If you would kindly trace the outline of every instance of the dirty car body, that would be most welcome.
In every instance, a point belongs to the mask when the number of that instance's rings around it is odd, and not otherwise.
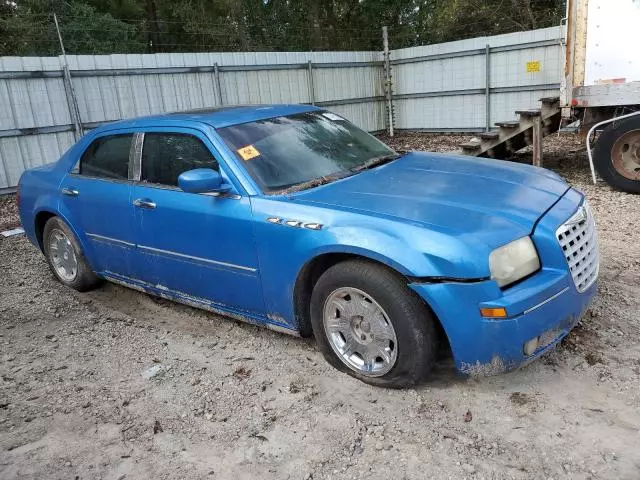
[[[449,344],[459,371],[470,374],[498,373],[535,359],[561,340],[577,322],[595,294],[599,260],[594,222],[583,195],[550,171],[525,165],[452,155],[417,152],[387,155],[386,161],[345,170],[339,175],[325,175],[320,165],[308,180],[277,172],[260,158],[268,148],[276,157],[283,146],[269,141],[273,132],[290,132],[289,124],[305,123],[300,131],[311,133],[319,121],[340,135],[366,135],[340,117],[313,106],[277,105],[232,108],[156,116],[113,123],[90,132],[53,164],[27,171],[21,179],[19,188],[21,221],[30,240],[43,250],[43,225],[54,215],[68,224],[93,272],[99,277],[153,294],[293,334],[311,335],[309,300],[314,283],[325,268],[350,258],[363,259],[393,271],[435,316]],[[164,174],[172,178],[181,172],[148,167],[178,144],[199,158],[198,162],[186,162],[184,169],[201,166],[217,169],[225,188],[217,192],[188,192],[159,180]],[[127,165],[117,176],[103,177],[98,167],[82,166],[83,158],[98,159],[102,144],[117,137],[109,149],[126,157]],[[508,263],[526,250],[530,264],[520,279]],[[325,150],[328,146],[307,133],[290,144]],[[517,240],[519,251],[499,250]],[[277,185],[268,179],[274,176],[283,180]]]

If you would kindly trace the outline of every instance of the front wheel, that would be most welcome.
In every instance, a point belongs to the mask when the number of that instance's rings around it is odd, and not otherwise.
[[[426,305],[410,290],[399,275],[381,266],[363,260],[354,260],[340,263],[330,268],[320,277],[313,290],[311,301],[311,316],[314,334],[319,349],[330,364],[336,368],[372,385],[396,388],[410,387],[423,379],[433,366],[437,343],[437,337],[433,316]]]

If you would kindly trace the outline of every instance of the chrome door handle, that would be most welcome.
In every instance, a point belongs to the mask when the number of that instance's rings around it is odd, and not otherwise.
[[[141,199],[137,199],[133,201],[133,205],[140,208],[155,209],[156,207],[156,203],[149,201]]]
[[[79,195],[79,191],[74,189],[67,188],[63,188],[62,187],[61,192],[63,195],[72,196],[77,196]]]

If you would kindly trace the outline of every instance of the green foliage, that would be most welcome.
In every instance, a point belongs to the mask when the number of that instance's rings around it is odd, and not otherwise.
[[[564,1],[554,0],[452,0],[435,2],[440,4],[432,13],[432,19],[429,23],[429,42],[440,42],[487,35],[493,35],[559,25],[564,12]]]
[[[113,17],[108,13],[100,12],[87,2],[54,0],[24,0],[0,11],[0,55],[57,55],[61,53],[53,18],[53,12],[57,13],[66,50],[71,53],[85,53],[92,54],[140,51],[140,43],[136,27]]]
[[[242,0],[0,0],[0,55],[58,55],[60,51],[53,21],[53,11],[57,14],[67,52],[92,54],[107,53],[229,51],[376,50],[381,50],[381,26],[389,26],[391,47],[396,48],[558,25],[564,11],[564,0]]]

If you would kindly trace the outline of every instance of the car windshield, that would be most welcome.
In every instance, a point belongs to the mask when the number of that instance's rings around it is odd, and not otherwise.
[[[218,132],[227,144],[243,162],[250,174],[264,192],[274,193],[288,189],[302,189],[311,187],[353,174],[358,171],[395,159],[400,156],[373,136],[360,129],[341,117],[329,112],[316,111],[272,118],[221,128]]]

